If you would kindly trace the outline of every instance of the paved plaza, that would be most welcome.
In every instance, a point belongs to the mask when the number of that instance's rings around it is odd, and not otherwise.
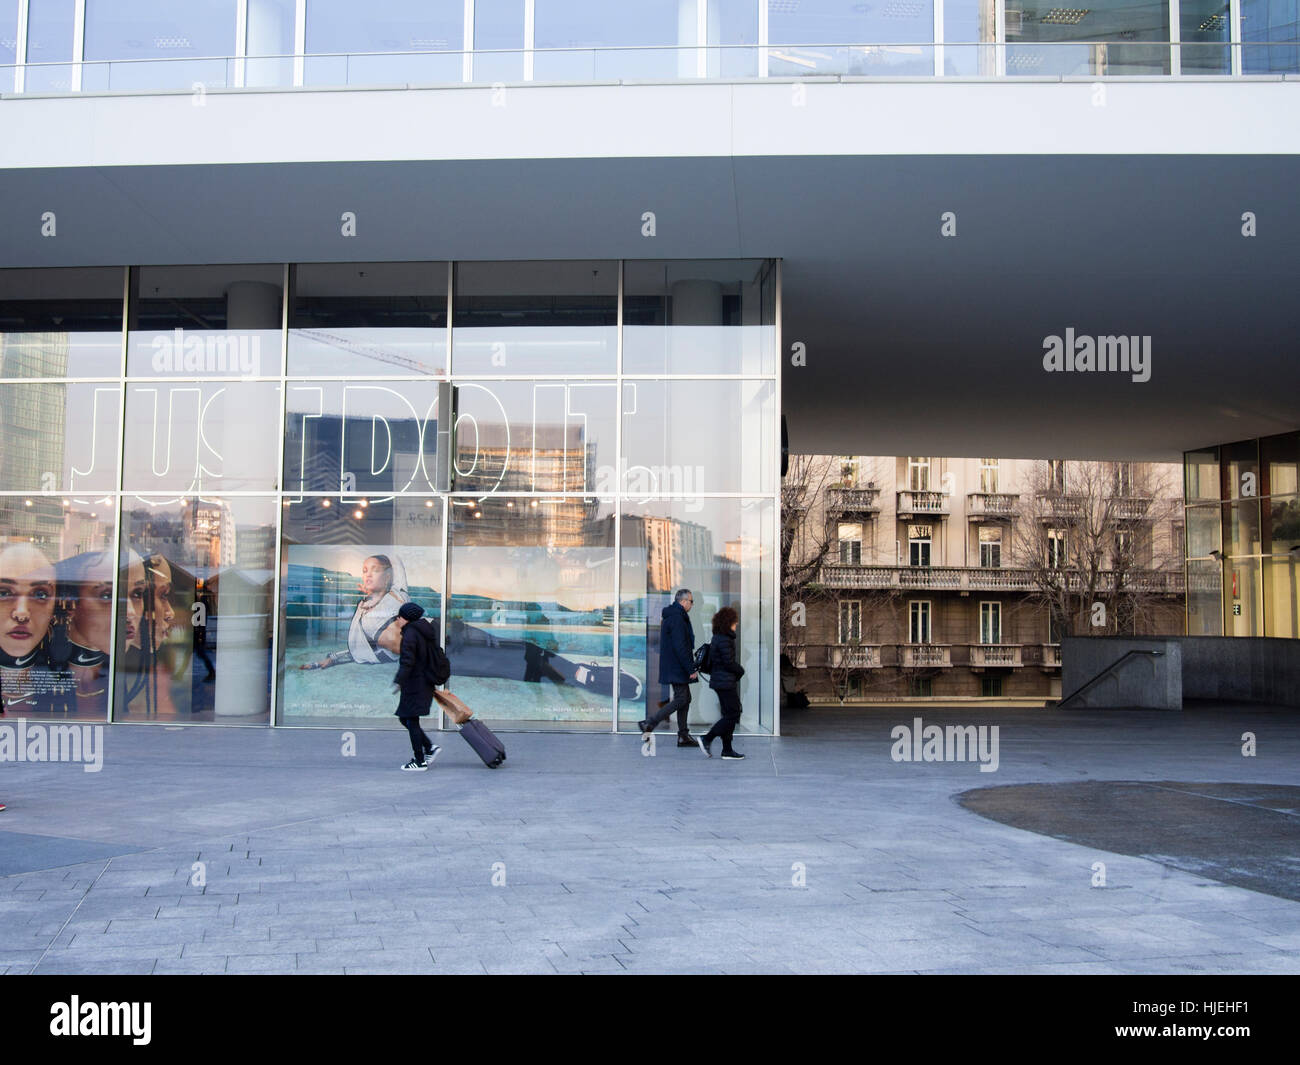
[[[403,732],[357,732],[354,756],[338,731],[108,726],[101,772],[66,762],[0,766],[0,973],[894,973],[1300,973],[1300,797],[1300,711],[1222,707],[1173,713],[918,707],[812,710],[788,717],[786,737],[736,741],[747,761],[708,760],[660,732],[654,757],[643,757],[637,736],[502,733],[510,758],[501,770],[487,771],[457,734],[442,734],[443,754],[428,774],[398,772],[409,752]],[[892,728],[923,723],[998,726],[998,770],[985,773],[974,762],[894,761]],[[1243,732],[1254,733],[1256,755],[1243,757]]]

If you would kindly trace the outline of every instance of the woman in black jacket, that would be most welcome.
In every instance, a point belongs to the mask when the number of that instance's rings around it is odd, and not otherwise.
[[[420,718],[429,714],[433,696],[433,685],[429,678],[432,660],[430,642],[437,644],[437,632],[429,622],[423,618],[424,610],[417,604],[408,601],[400,607],[395,624],[400,627],[400,665],[393,681],[401,693],[396,715],[409,732],[413,753],[413,759],[401,767],[404,771],[425,771],[440,752],[420,726]]]
[[[738,682],[746,670],[737,662],[735,633],[738,625],[738,612],[730,607],[725,607],[716,612],[712,620],[713,635],[710,645],[710,686],[717,694],[722,715],[703,738],[697,740],[706,756],[713,757],[709,746],[716,737],[723,742],[722,760],[742,760],[745,756],[732,748],[732,735],[743,713],[738,692]]]

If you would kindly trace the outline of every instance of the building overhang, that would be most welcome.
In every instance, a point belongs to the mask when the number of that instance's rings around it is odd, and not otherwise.
[[[549,86],[30,97],[0,99],[0,267],[241,262],[601,258],[664,259],[776,257],[783,260],[783,399],[793,451],[1176,459],[1183,448],[1286,431],[1300,426],[1300,81],[1289,79],[882,82],[849,79],[803,82]],[[1051,339],[1123,337],[1150,350],[1150,380],[1134,381],[1134,372],[1046,371],[1043,358]],[[356,236],[343,237],[343,213],[356,215]],[[41,235],[46,211],[56,215],[55,236]],[[795,343],[807,365],[790,365]]]

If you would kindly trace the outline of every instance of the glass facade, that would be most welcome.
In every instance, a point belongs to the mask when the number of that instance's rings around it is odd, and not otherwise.
[[[1061,7],[1043,0],[897,0],[878,5],[832,0],[374,0],[363,5],[343,0],[68,0],[0,0],[0,47],[12,65],[15,92],[58,92],[278,86],[355,86],[812,76],[1223,75],[1300,73],[1300,0],[1240,0],[1236,10],[1223,0],[1113,0],[1086,9]]]
[[[695,588],[697,643],[722,605],[739,609],[745,730],[773,731],[777,482],[777,266],[769,259],[728,262],[384,263],[198,266],[0,271],[0,673],[6,704],[78,719],[135,722],[393,727],[397,606],[415,600],[442,626],[458,693],[493,724],[508,728],[631,729],[663,695],[658,680],[658,616],[679,586]],[[693,709],[702,723],[717,716],[707,691]]]
[[[1189,634],[1288,637],[1300,636],[1300,493],[1300,431],[1267,438],[1246,441],[1185,453],[1185,463]]]

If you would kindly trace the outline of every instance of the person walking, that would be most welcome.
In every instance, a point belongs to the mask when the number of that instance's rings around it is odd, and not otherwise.
[[[430,678],[433,657],[430,644],[436,646],[438,638],[437,630],[423,616],[425,611],[417,603],[407,602],[401,605],[394,623],[401,630],[399,668],[393,682],[401,693],[396,715],[409,733],[413,754],[412,760],[400,767],[405,771],[425,771],[441,751],[421,728],[420,718],[429,715],[433,697],[434,686]]]
[[[678,747],[691,747],[697,741],[689,734],[688,717],[691,700],[690,684],[699,682],[694,665],[694,631],[688,616],[693,604],[693,593],[688,589],[681,589],[675,593],[674,602],[661,611],[659,678],[661,684],[671,685],[672,698],[654,714],[639,722],[643,742],[649,742],[650,736],[659,723],[668,719],[673,713],[677,714]]]
[[[736,632],[738,625],[738,613],[734,608],[724,607],[715,613],[712,622],[713,634],[710,645],[710,686],[717,694],[722,715],[704,737],[698,739],[698,744],[705,755],[712,758],[711,745],[714,739],[722,739],[721,759],[726,760],[743,760],[745,756],[732,747],[732,735],[743,713],[738,692],[738,682],[746,670],[738,662],[736,652]]]

